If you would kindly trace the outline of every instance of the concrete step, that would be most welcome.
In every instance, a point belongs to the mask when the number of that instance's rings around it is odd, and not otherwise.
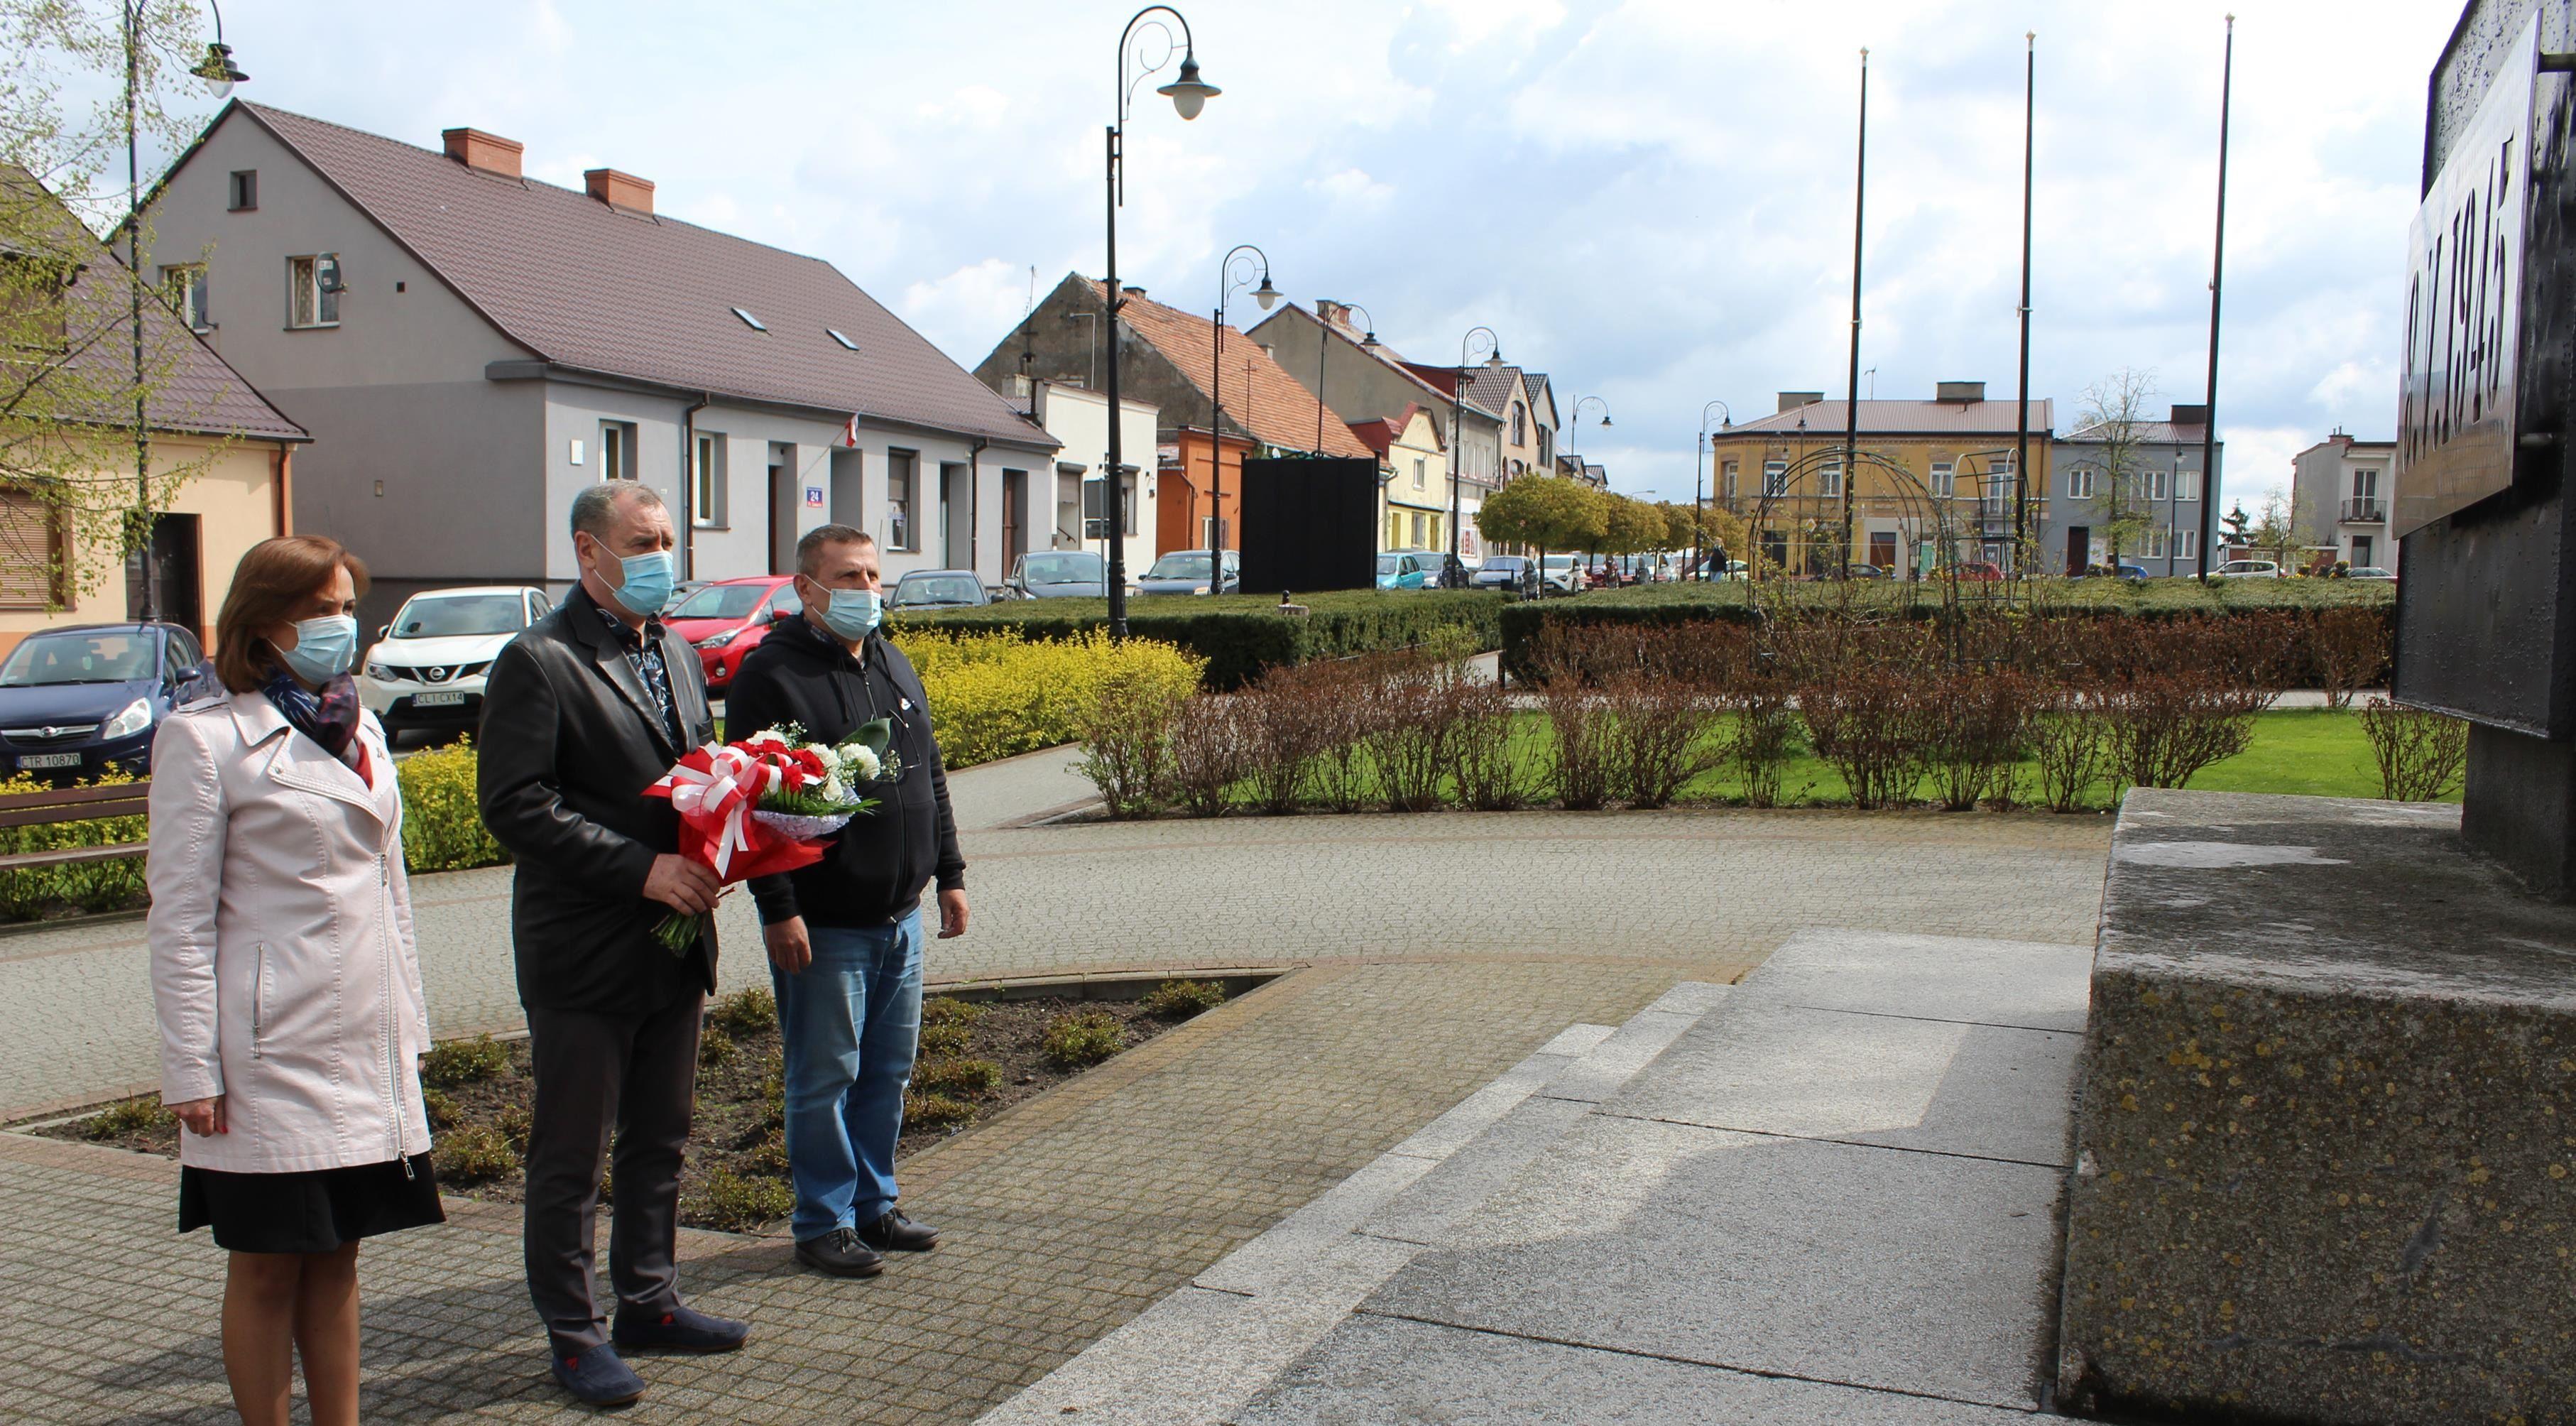
[[[1577,1024],[1347,1179],[1200,1274],[1194,1281],[979,1419],[991,1426],[1030,1426],[1073,1419],[1136,1426],[1223,1421],[1347,1317],[1361,1300],[1466,1217],[1728,997],[1730,987],[1685,981],[1619,1027]]]
[[[1475,1213],[1425,1225],[1428,1243],[1231,1419],[1245,1425],[1311,1421],[1627,1421],[1701,1419],[1742,1423],[1995,1421],[2039,1407],[2055,1288],[2057,1221],[2088,948],[1820,930],[1792,938],[1725,1000],[1479,1199]],[[1393,1202],[1379,1222],[1406,1222]]]

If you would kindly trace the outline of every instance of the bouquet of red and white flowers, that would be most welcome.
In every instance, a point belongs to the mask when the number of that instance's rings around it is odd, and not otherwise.
[[[725,883],[794,870],[820,861],[833,837],[854,817],[872,811],[878,803],[861,795],[859,788],[895,777],[901,769],[891,747],[891,720],[879,719],[861,726],[839,745],[810,742],[801,728],[786,724],[731,743],[710,743],[690,752],[644,793],[671,801],[681,820],[681,854],[709,867]],[[684,953],[702,934],[705,915],[675,912],[656,927],[656,937],[676,954]]]

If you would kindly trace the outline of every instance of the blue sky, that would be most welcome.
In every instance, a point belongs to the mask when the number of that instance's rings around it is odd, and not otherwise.
[[[1121,275],[1179,306],[1212,306],[1218,257],[1237,241],[1262,245],[1285,294],[1361,302],[1384,338],[1418,361],[1447,361],[1470,325],[1493,326],[1508,357],[1608,402],[1616,425],[1579,435],[1622,489],[1687,499],[1703,402],[1760,415],[1780,389],[1843,389],[1847,324],[1857,50],[1872,48],[1864,395],[1922,395],[1945,377],[2014,388],[2024,31],[2038,31],[2039,81],[2033,394],[2057,397],[2067,425],[2086,386],[2125,366],[2153,372],[2161,401],[2198,401],[2203,371],[2223,3],[1743,3],[1547,0],[1202,0],[1185,5],[1208,78],[1226,91],[1192,124],[1144,91],[1131,133]],[[467,123],[524,141],[531,174],[567,184],[601,163],[655,180],[661,210],[829,259],[969,366],[1019,319],[1031,285],[1101,268],[1101,132],[1111,113],[1115,36],[1133,7],[993,0],[969,4],[459,0],[434,8],[233,0],[225,25],[257,100],[433,147],[440,128]],[[2456,14],[2444,3],[2239,3],[2222,412],[2231,496],[2287,486],[2289,455],[2337,427],[2384,439],[2394,423],[2399,275],[2417,188],[2424,78]]]

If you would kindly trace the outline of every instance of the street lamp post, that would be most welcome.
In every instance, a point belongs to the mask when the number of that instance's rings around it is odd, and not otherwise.
[[[1599,405],[1603,411],[1599,425],[1605,428],[1613,426],[1605,400],[1597,396],[1579,396],[1569,409],[1569,417],[1565,428],[1569,436],[1575,434],[1579,426],[1582,409],[1586,404]],[[1580,454],[1571,450],[1568,454]]]
[[[1258,264],[1259,284],[1253,295],[1261,309],[1267,311],[1274,305],[1279,294],[1272,284],[1266,254],[1252,244],[1241,244],[1230,250],[1220,264],[1220,295],[1215,309],[1211,382],[1211,466],[1209,539],[1211,560],[1210,595],[1223,595],[1223,560],[1225,532],[1221,503],[1222,467],[1222,353],[1227,304],[1234,293],[1251,284]]]
[[[1159,10],[1181,25],[1181,61],[1176,80],[1155,90],[1170,99],[1182,120],[1195,120],[1207,100],[1222,91],[1202,79],[1188,22],[1174,7],[1157,3],[1138,11],[1124,27],[1118,44],[1115,122],[1106,130],[1106,330],[1109,488],[1104,491],[1107,516],[1107,590],[1111,638],[1123,639],[1127,632],[1125,588],[1123,459],[1120,384],[1121,359],[1117,316],[1124,302],[1116,271],[1116,214],[1123,201],[1123,138],[1134,87],[1169,61],[1173,50],[1169,28],[1157,17],[1144,28],[1161,35],[1165,48],[1149,63],[1145,63],[1139,26]],[[1127,77],[1132,48],[1137,65],[1133,82]]]
[[[125,531],[129,557],[140,557],[142,618],[149,621],[158,615],[151,535],[152,523],[149,465],[150,455],[143,320],[143,277],[139,257],[140,200],[138,122],[142,30],[148,0],[120,0],[125,66],[123,100],[128,169],[128,212],[125,223],[133,393],[133,435],[135,455],[136,506]],[[203,59],[188,72],[203,81],[214,96],[221,99],[248,77],[233,63],[231,48],[223,42],[220,9],[209,0],[217,32]]]
[[[1695,459],[1692,566],[1701,578],[1705,578],[1705,570],[1701,568],[1704,540],[1702,517],[1704,502],[1701,466]],[[1712,435],[1706,423],[1712,409],[1722,412],[1725,426],[1731,427],[1731,407],[1722,400],[1713,399],[1704,404],[1699,438],[1701,449],[1708,453],[1707,487],[1713,494],[1715,487]]]
[[[1448,555],[1442,578],[1443,587],[1456,588],[1465,584],[1461,559],[1462,480],[1460,465],[1463,452],[1463,398],[1468,379],[1467,372],[1477,338],[1481,333],[1488,354],[1484,364],[1490,368],[1504,365],[1499,350],[1499,337],[1491,328],[1479,325],[1462,335],[1460,360],[1453,389],[1453,422],[1450,446],[1449,475],[1451,498]]]

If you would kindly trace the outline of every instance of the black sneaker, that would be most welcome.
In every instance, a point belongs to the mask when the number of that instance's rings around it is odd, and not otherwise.
[[[857,1238],[880,1253],[890,1251],[921,1252],[936,1248],[940,1230],[911,1220],[897,1208],[890,1208],[880,1218],[856,1229]]]
[[[861,1278],[875,1276],[883,1270],[883,1259],[861,1240],[858,1234],[847,1228],[836,1228],[816,1238],[799,1241],[794,1248],[797,1261],[820,1273],[831,1276]]]
[[[622,1361],[612,1344],[604,1343],[584,1349],[551,1348],[551,1371],[561,1385],[586,1405],[605,1408],[623,1406],[640,1398],[645,1393],[646,1383]]]

